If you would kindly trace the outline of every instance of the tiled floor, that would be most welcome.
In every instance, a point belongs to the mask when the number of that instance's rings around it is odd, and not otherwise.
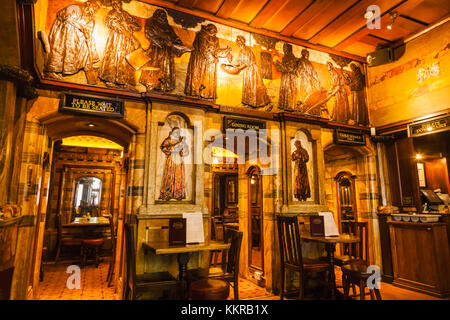
[[[50,264],[45,264],[44,269],[45,273],[43,282],[41,282],[37,300],[116,300],[120,298],[114,293],[114,288],[106,286],[106,279],[109,263],[101,263],[97,269],[95,266],[87,266],[81,269],[81,289],[69,289],[66,285],[67,280],[70,275],[66,271],[69,264],[59,263],[58,265]],[[439,299],[428,295],[396,287],[390,284],[382,283],[380,289],[383,300],[439,300]],[[249,281],[244,279],[240,279],[239,288],[240,300],[278,300],[280,296],[275,296],[264,289]],[[338,269],[336,271],[336,282],[338,286],[341,285],[341,275]],[[231,287],[229,299],[234,299],[233,289]]]

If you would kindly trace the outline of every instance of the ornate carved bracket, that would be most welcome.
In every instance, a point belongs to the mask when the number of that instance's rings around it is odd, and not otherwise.
[[[16,84],[17,88],[17,94],[21,97],[23,97],[29,100],[37,98],[38,96],[37,92],[34,86],[34,79],[28,71],[16,66],[4,65],[0,65],[0,80],[4,80],[12,82]]]

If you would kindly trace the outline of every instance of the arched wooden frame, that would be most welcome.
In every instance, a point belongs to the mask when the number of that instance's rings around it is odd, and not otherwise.
[[[355,223],[356,222],[358,221],[357,208],[356,197],[356,193],[355,182],[356,176],[351,174],[352,173],[345,171],[343,171],[338,173],[334,179],[336,182],[336,197],[337,203],[338,223],[340,232],[342,232],[341,215],[342,214],[341,207],[341,202],[340,183],[344,178],[348,179],[350,181],[351,195],[354,218]]]
[[[250,270],[256,270],[264,272],[264,238],[263,229],[264,231],[263,222],[263,202],[262,181],[262,177],[260,168],[256,166],[252,166],[247,170],[248,182],[248,262]],[[255,174],[258,178],[258,191],[255,199],[257,200],[259,209],[260,231],[259,229],[260,237],[261,266],[255,266],[252,262],[252,241],[253,243],[252,234],[252,195],[250,191],[251,189],[251,180]]]

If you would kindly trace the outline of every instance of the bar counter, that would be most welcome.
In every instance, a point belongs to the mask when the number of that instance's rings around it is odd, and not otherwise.
[[[447,224],[438,222],[431,223],[391,221],[387,223],[389,227],[393,272],[393,284],[397,286],[406,288],[437,296],[442,298],[450,296],[450,276],[449,272],[450,262],[450,255],[448,241]]]

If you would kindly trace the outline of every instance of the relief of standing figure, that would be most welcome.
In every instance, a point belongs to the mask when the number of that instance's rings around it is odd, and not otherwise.
[[[111,4],[113,9],[108,13],[105,20],[105,24],[109,30],[108,37],[105,48],[103,62],[100,71],[99,77],[106,82],[106,85],[110,87],[123,87],[136,86],[135,69],[126,61],[126,56],[134,50],[140,47],[140,43],[133,35],[133,33],[141,30],[141,24],[137,19],[122,9],[122,4],[121,0],[112,0]]]
[[[294,144],[296,149],[292,154],[292,159],[295,163],[294,170],[294,197],[301,201],[305,201],[311,197],[310,187],[307,168],[307,163],[309,160],[309,156],[307,150],[303,148],[300,140],[296,140]]]
[[[222,69],[228,73],[237,74],[243,71],[242,104],[252,107],[257,108],[266,106],[266,111],[270,111],[272,107],[270,98],[268,94],[258,67],[256,63],[256,59],[250,47],[245,45],[245,38],[242,36],[237,36],[236,43],[241,50],[239,55],[235,64],[231,65],[222,65]]]
[[[191,54],[188,66],[184,93],[189,96],[199,97],[207,99],[214,100],[217,98],[217,94],[216,90],[217,86],[217,66],[218,58],[227,57],[230,61],[231,47],[221,48],[219,46],[219,40],[216,35],[218,31],[216,26],[213,24],[209,24],[205,26],[202,26],[200,31],[197,33],[193,43],[193,50]]]
[[[347,72],[343,72],[345,82],[350,88],[352,95],[352,109],[353,119],[356,124],[368,125],[369,123],[368,111],[365,99],[364,92],[365,80],[364,75],[361,70],[356,64],[352,63],[350,66],[352,70],[352,75],[350,76]]]
[[[349,110],[349,105],[348,100],[347,93],[344,86],[344,80],[342,76],[335,70],[331,62],[327,62],[327,67],[331,77],[331,85],[328,94],[330,98],[334,96],[334,105],[331,117],[332,120],[339,122],[346,123],[350,119]]]
[[[321,84],[317,72],[309,59],[309,52],[307,49],[303,49],[301,52],[302,57],[298,61],[297,70],[300,82],[300,99],[302,103],[306,101],[308,97],[313,93],[321,89]],[[313,109],[315,114],[320,114],[320,109]]]
[[[274,64],[278,72],[282,73],[279,95],[279,108],[285,110],[290,111],[294,111],[298,103],[299,96],[298,81],[297,68],[298,60],[293,53],[291,44],[285,43],[283,46],[284,55],[282,61],[274,61]]]
[[[92,35],[95,25],[95,13],[99,10],[99,5],[92,1],[88,1],[83,5],[70,5],[59,11],[56,16],[56,19],[52,26],[48,40],[50,48],[44,68],[44,74],[45,78],[62,79],[61,75],[71,75],[76,73],[83,69],[87,70],[92,67],[93,63],[98,62],[99,58]]]
[[[146,20],[145,29],[145,36],[151,43],[147,53],[151,59],[147,64],[143,66],[143,70],[139,82],[146,86],[148,92],[153,89],[165,91],[171,91],[175,89],[175,71],[174,54],[178,57],[191,50],[185,47],[182,42],[168,22],[167,14],[163,9],[158,9],[154,12],[153,16]],[[159,71],[145,70],[145,67],[152,67],[159,68]]]
[[[184,141],[184,137],[180,136],[180,131],[179,127],[174,127],[167,138],[165,138],[160,147],[160,148],[165,155],[165,159],[161,186],[159,199],[161,200],[168,201],[172,199],[181,200],[186,198],[185,179],[185,167],[183,158],[189,156],[189,150],[187,145]]]

